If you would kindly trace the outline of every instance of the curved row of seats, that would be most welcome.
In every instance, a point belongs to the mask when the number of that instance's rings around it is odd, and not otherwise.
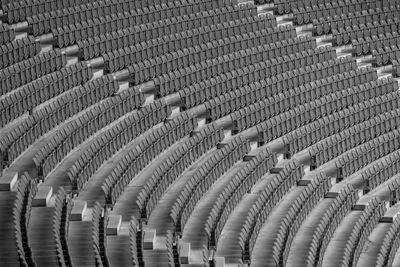
[[[68,175],[71,181],[74,185],[76,183],[78,189],[82,189],[83,186],[102,164],[105,161],[113,155],[117,151],[136,138],[142,133],[159,123],[165,120],[169,114],[167,112],[168,110],[159,102],[143,107],[119,121],[97,138],[95,140],[73,165],[70,169]],[[133,99],[134,103],[137,101]]]
[[[130,151],[107,178],[102,187],[103,191],[105,192],[108,203],[114,204],[135,175],[144,168],[160,153],[173,144],[187,135],[196,128],[197,122],[195,118],[185,113],[183,113],[178,116],[161,127],[157,128],[151,133],[142,139],[135,150]],[[143,198],[141,203],[145,204],[146,197]]]
[[[139,198],[137,203],[141,211],[142,217],[147,218],[156,205],[159,199],[171,183],[193,162],[199,158],[203,154],[210,149],[215,146],[222,140],[222,131],[212,126],[205,128],[180,146],[177,150],[175,150],[171,156],[174,160],[174,162],[165,161],[154,172],[154,174],[150,178],[143,189],[139,193]]]
[[[356,203],[358,199],[357,191],[350,186],[347,186],[340,191],[337,197],[330,201],[330,199],[326,199],[320,202],[323,212],[319,212],[317,217],[312,220],[312,225],[306,223],[310,221],[306,221],[299,230],[301,241],[300,246],[296,246],[297,250],[290,251],[287,265],[294,264],[316,266],[321,266],[324,254],[333,234],[343,219],[345,217],[349,214]],[[327,202],[327,206],[323,204]],[[297,240],[293,240],[294,244]],[[317,206],[317,212],[319,211]],[[291,256],[297,256],[295,258]]]
[[[396,262],[398,228],[396,220],[388,219],[397,210],[394,181],[399,169],[398,119],[399,97],[397,80],[387,75],[387,71],[400,74],[397,61],[398,5],[390,0],[369,1],[261,0],[255,3],[273,2],[258,9],[254,4],[227,0],[197,2],[190,0],[156,0],[135,2],[130,0],[50,1],[2,0],[0,43],[0,82],[1,140],[0,213],[14,213],[13,219],[0,218],[0,231],[5,233],[4,242],[0,242],[0,257],[10,266],[79,266],[159,266],[236,264],[269,265],[356,265],[366,259],[367,237],[374,241],[375,228],[388,236],[376,243],[372,258],[380,260],[377,265]],[[393,204],[387,212],[383,206],[390,193]],[[357,199],[360,189],[366,195]],[[377,71],[377,67],[394,65]]]
[[[262,178],[265,174],[273,168],[277,162],[276,155],[272,153],[269,149],[265,149],[255,155],[249,156],[249,159],[244,168],[229,182],[228,186],[224,189],[224,193],[219,196],[216,202],[213,206],[211,213],[208,217],[205,229],[208,235],[208,247],[216,249],[219,235],[221,233],[224,222],[237,204],[241,197],[245,195],[258,180]]]
[[[242,53],[246,53],[251,59],[246,58],[242,60],[247,63],[252,62],[258,62],[254,58],[254,54],[261,55],[267,53],[271,59],[279,56],[309,49],[316,47],[315,43],[309,38],[300,38],[284,40],[288,35],[288,30],[291,37],[295,35],[294,28],[281,27],[273,29],[269,28],[265,30],[254,32],[258,35],[249,35],[245,36],[240,39],[225,38],[219,41],[215,41],[186,49],[179,50],[172,53],[166,54],[144,61],[140,62],[128,67],[130,76],[130,83],[134,85],[140,84],[151,80],[160,75],[217,57],[232,57],[232,53],[240,47],[244,48],[234,54],[238,57]],[[120,62],[119,66],[113,64],[113,71],[126,67]],[[118,57],[123,57],[122,51],[118,50],[119,56],[114,56],[113,60],[118,60]],[[270,39],[275,40],[282,40],[270,45]],[[130,61],[124,64],[132,64]],[[246,49],[246,47],[251,47],[251,49]]]
[[[248,212],[246,216],[245,222],[241,229],[239,236],[240,236],[240,244],[242,251],[242,259],[246,262],[250,262],[251,251],[260,229],[273,208],[296,183],[300,180],[304,173],[302,166],[295,161],[293,161],[283,167],[269,184],[259,195],[257,199]]]
[[[83,63],[73,64],[58,71],[51,73],[23,86],[2,98],[0,100],[1,120],[0,125],[3,126],[15,119],[32,110],[39,105],[65,92],[74,87],[84,83],[91,79],[92,73],[91,69],[87,67],[87,65]]]

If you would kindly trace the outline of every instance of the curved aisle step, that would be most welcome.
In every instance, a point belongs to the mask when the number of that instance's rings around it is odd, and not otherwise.
[[[71,260],[73,266],[96,266],[96,262],[94,253],[93,248],[93,241],[91,235],[91,218],[86,218],[82,221],[71,221],[69,225],[68,241],[68,245],[70,253]],[[88,212],[89,216],[87,217],[91,217],[90,212]]]
[[[124,267],[133,267],[134,265],[132,261],[129,230],[129,223],[123,222],[117,235],[107,235],[107,257],[109,261],[111,267],[117,266]]]
[[[55,266],[58,264],[58,260],[56,251],[54,250],[56,242],[53,234],[53,230],[52,223],[54,210],[53,207],[33,207],[31,213],[30,225],[29,230],[29,243],[32,249],[32,255],[33,259],[38,266]]]

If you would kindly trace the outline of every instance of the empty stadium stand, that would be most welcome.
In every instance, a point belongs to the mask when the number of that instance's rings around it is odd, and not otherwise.
[[[355,267],[400,266],[400,4],[394,0],[132,0],[0,0],[0,266],[94,266],[118,267],[143,266],[288,266]]]

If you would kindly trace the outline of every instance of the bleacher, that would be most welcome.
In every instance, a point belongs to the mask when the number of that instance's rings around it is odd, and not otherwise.
[[[0,0],[0,266],[127,266],[324,266],[400,266],[400,4],[394,0],[122,0]]]

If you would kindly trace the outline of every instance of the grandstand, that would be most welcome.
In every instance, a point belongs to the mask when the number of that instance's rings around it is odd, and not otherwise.
[[[400,2],[393,0],[45,0],[0,0],[0,267],[97,266],[115,267],[144,266],[286,266],[351,267],[400,266],[400,94],[398,81],[400,76]]]

